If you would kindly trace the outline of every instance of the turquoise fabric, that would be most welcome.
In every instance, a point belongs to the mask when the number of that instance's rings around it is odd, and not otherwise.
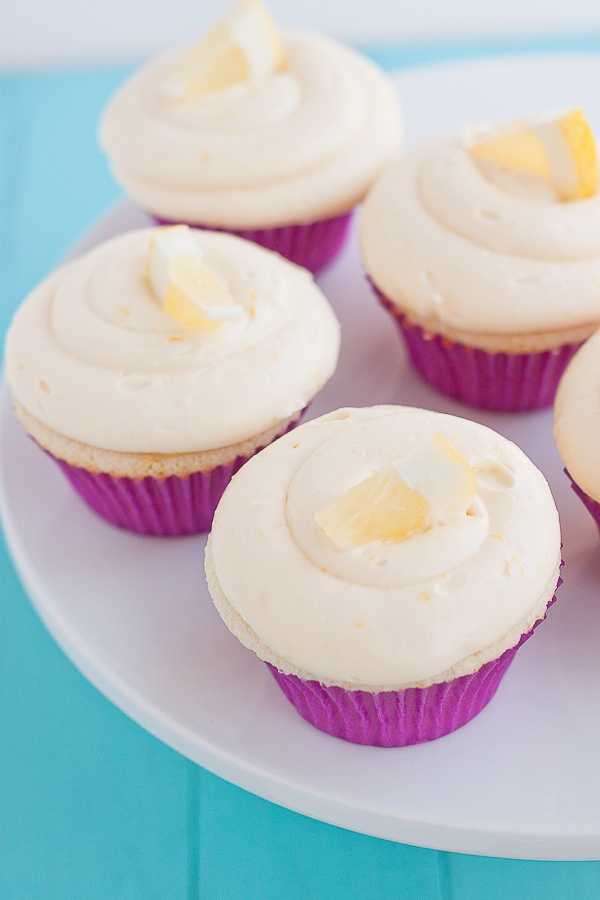
[[[32,610],[3,545],[0,549],[0,899],[5,900],[152,900],[185,900],[200,897],[210,900],[282,900],[400,898],[407,900],[519,900],[578,900],[600,897],[600,862],[532,862],[471,857],[400,845],[339,829],[282,809],[243,791],[202,770],[143,731],[93,688],[59,650]],[[120,198],[95,141],[99,111],[127,71],[115,68],[6,76],[0,78],[0,332],[3,336],[11,316],[24,294],[55,266],[69,247]],[[482,54],[561,49],[600,52],[600,36],[553,42],[382,48],[371,53],[385,66],[413,65]]]

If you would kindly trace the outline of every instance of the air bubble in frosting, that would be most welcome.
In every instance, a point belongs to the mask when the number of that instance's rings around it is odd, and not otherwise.
[[[543,280],[543,275],[540,273],[529,273],[521,275],[509,279],[508,284],[515,287],[525,287],[540,284]]]
[[[494,490],[503,490],[512,488],[515,484],[515,475],[509,468],[502,464],[491,460],[480,460],[473,466],[476,475],[478,487]]]
[[[501,213],[495,210],[491,209],[476,209],[475,214],[477,218],[488,221],[503,221],[504,217]]]
[[[435,584],[433,589],[436,593],[445,595],[453,593],[463,587],[466,583],[469,576],[468,571],[464,570],[456,570],[458,571],[451,572],[444,576]]]
[[[128,375],[119,379],[116,384],[117,388],[123,391],[136,391],[145,390],[153,386],[156,382],[152,379],[141,376],[133,375]]]

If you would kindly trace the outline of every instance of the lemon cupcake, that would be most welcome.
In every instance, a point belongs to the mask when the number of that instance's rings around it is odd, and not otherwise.
[[[233,236],[177,226],[163,229],[142,229],[114,238],[57,270],[28,296],[14,317],[6,339],[6,375],[18,417],[31,436],[57,461],[77,490],[100,515],[119,526],[144,534],[179,535],[208,530],[213,511],[232,474],[256,451],[297,423],[302,411],[335,370],[339,349],[339,326],[330,306],[308,272],[249,242]]]
[[[438,389],[470,405],[502,410],[533,409],[551,405],[561,373],[577,348],[600,324],[600,196],[597,191],[597,165],[593,139],[581,111],[561,115],[529,119],[496,129],[481,129],[439,138],[415,149],[388,169],[378,180],[365,203],[360,232],[363,259],[374,288],[401,329],[413,366]]]
[[[598,331],[579,349],[569,364],[559,384],[554,406],[554,435],[558,450],[575,492],[592,516],[596,524],[600,529],[600,467],[598,463],[598,450],[600,435],[600,331]]]
[[[557,510],[544,477],[518,447],[486,427],[464,419],[413,408],[383,406],[339,410],[304,424],[259,453],[232,479],[217,509],[206,549],[206,579],[216,607],[232,633],[268,665],[280,687],[305,719],[321,730],[356,743],[396,747],[431,740],[463,726],[489,702],[517,650],[545,616],[560,579],[560,536]]]
[[[128,195],[160,222],[179,222],[236,232],[316,272],[332,260],[343,244],[352,209],[361,201],[377,174],[399,151],[400,117],[396,95],[384,73],[364,55],[324,37],[306,33],[279,34],[259,0],[238,0],[195,47],[176,50],[149,62],[124,85],[108,105],[101,124],[100,138],[115,177]]]

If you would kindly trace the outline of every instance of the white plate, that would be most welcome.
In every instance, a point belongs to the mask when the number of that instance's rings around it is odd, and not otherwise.
[[[310,408],[313,416],[338,406],[398,402],[464,415],[488,424],[517,442],[545,472],[555,494],[564,531],[565,583],[547,621],[521,650],[490,705],[463,729],[430,744],[392,750],[355,746],[325,735],[305,723],[283,696],[264,666],[229,634],[212,607],[203,579],[203,538],[159,539],[129,535],[99,520],[78,500],[57,468],[24,435],[14,420],[5,390],[0,410],[0,496],[5,529],[17,569],[42,619],[68,656],[101,691],[142,726],[194,761],[230,781],[273,802],[328,822],[396,841],[466,853],[544,859],[600,858],[600,604],[600,546],[592,521],[571,492],[551,438],[551,412],[497,415],[468,409],[433,392],[406,368],[395,327],[369,294],[354,244],[321,280],[343,323],[343,351],[338,373]],[[467,121],[500,119],[531,111],[582,105],[598,128],[600,124],[600,58],[542,57],[476,62],[418,70],[396,77],[404,102],[411,143]],[[108,218],[86,241],[86,245],[146,220],[127,205]]]

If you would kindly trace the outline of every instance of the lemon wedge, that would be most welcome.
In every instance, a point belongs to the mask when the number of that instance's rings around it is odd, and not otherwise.
[[[163,84],[164,93],[172,99],[183,102],[191,102],[210,92],[219,91],[239,83],[258,80],[282,68],[285,63],[285,53],[277,29],[262,0],[236,0],[231,8],[218,20],[212,24],[201,39],[181,60]]]
[[[583,112],[577,109],[565,113],[521,119],[491,131],[472,142],[469,149],[475,158],[492,163],[501,168],[536,176],[552,184],[561,200],[566,201],[584,199],[593,195],[597,191],[598,166],[594,138]]]
[[[374,542],[389,543],[402,541],[435,525],[466,513],[476,490],[476,478],[468,463],[445,438],[437,433],[433,438],[416,448],[396,463],[376,473],[348,490],[316,513],[315,520],[330,540],[341,550],[347,550]]]
[[[198,328],[231,319],[241,318],[244,308],[235,302],[227,286],[219,274],[203,262],[200,247],[194,239],[187,224],[156,229],[151,237],[146,267],[146,277],[152,291],[167,312],[188,328]]]

